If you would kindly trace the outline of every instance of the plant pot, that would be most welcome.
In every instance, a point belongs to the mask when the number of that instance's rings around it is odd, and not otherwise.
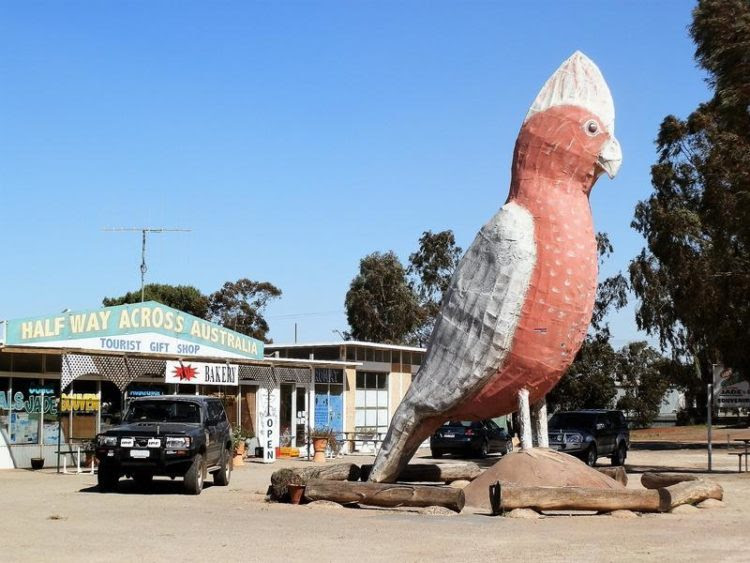
[[[290,500],[291,504],[297,505],[301,503],[304,493],[305,485],[293,484],[288,484],[287,487],[290,496]]]
[[[312,441],[313,442],[314,454],[313,461],[317,463],[325,463],[325,456],[326,448],[328,444],[328,438],[313,438]]]
[[[244,456],[245,450],[246,449],[244,441],[241,441],[235,448],[235,455],[240,455]]]
[[[31,466],[33,470],[38,470],[43,468],[44,464],[44,458],[32,458],[31,461]]]
[[[235,452],[235,454],[233,458],[233,467],[237,467],[243,465],[244,465],[244,456]]]

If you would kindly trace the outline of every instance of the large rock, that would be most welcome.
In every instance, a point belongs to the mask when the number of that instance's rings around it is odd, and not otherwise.
[[[566,454],[544,448],[536,448],[529,450],[519,450],[504,456],[495,464],[486,470],[464,489],[467,506],[491,510],[488,487],[498,481],[502,484],[513,484],[521,486],[540,486],[557,487],[572,486],[607,489],[624,489],[623,485],[610,477],[588,466],[578,459]]]

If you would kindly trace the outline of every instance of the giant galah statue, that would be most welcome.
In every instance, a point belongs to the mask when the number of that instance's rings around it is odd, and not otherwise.
[[[539,446],[547,446],[545,395],[555,386],[578,352],[590,323],[597,284],[597,249],[589,199],[590,190],[603,171],[613,178],[621,163],[621,150],[614,136],[614,108],[610,91],[595,63],[577,51],[548,79],[526,115],[515,146],[508,200],[480,231],[459,264],[445,297],[422,365],[397,410],[370,474],[370,481],[393,482],[420,445],[447,419],[487,419],[520,410],[521,449],[532,448],[532,416]]]

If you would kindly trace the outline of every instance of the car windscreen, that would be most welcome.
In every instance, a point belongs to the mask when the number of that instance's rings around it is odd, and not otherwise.
[[[443,426],[459,427],[470,428],[474,428],[478,427],[482,424],[477,421],[457,421],[449,421],[445,422]]]
[[[556,413],[551,419],[549,423],[549,427],[554,428],[559,428],[563,429],[568,428],[593,428],[595,425],[596,416],[592,414],[582,413]]]
[[[194,403],[185,401],[139,401],[131,404],[124,419],[126,423],[141,422],[169,422],[192,423],[200,423],[200,409],[198,405]]]

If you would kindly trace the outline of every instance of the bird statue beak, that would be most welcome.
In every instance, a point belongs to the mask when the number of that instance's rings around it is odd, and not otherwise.
[[[619,170],[622,162],[622,154],[620,145],[616,138],[612,136],[603,147],[597,160],[597,165],[602,171],[606,172],[610,179],[614,178]]]

